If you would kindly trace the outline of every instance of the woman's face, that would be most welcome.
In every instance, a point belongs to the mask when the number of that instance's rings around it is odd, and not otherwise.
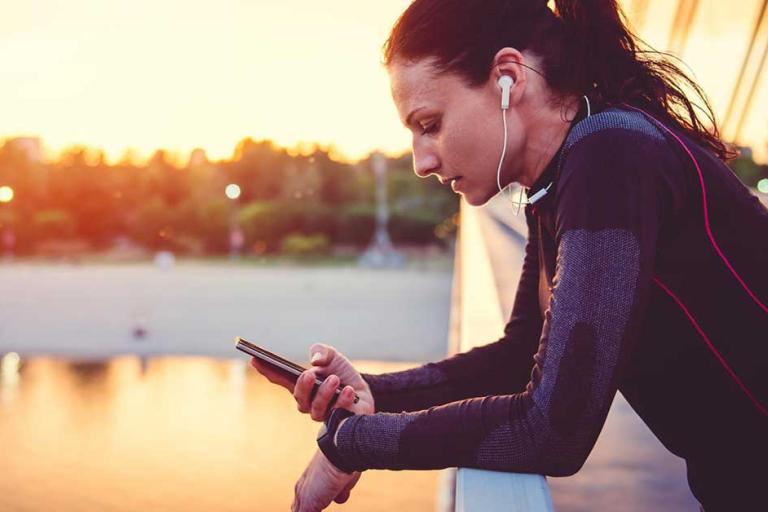
[[[429,60],[424,59],[415,63],[406,64],[396,60],[388,68],[393,99],[403,124],[412,132],[412,143],[414,171],[420,178],[434,174],[445,184],[462,195],[469,204],[478,206],[484,204],[498,192],[496,174],[503,143],[502,112],[500,108],[501,90],[492,76],[487,83],[477,88],[470,88],[456,75],[443,73],[435,74]],[[511,183],[519,171],[514,164],[519,158],[524,141],[524,131],[514,108],[507,111],[508,134],[506,154],[501,174],[501,187]]]

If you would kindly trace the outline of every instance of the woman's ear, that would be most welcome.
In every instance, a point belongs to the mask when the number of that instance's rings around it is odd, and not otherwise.
[[[516,49],[511,47],[504,47],[497,52],[492,62],[490,78],[495,82],[503,75],[508,75],[517,83],[524,78],[524,74],[528,70],[523,66],[520,63],[527,65],[524,55]]]
[[[523,54],[516,49],[511,47],[506,47],[499,50],[493,59],[489,79],[489,87],[493,88],[494,94],[498,95],[502,93],[499,82],[499,79],[503,76],[508,76],[513,80],[509,92],[509,104],[512,105],[519,101],[526,79],[527,68],[523,65],[525,60]]]

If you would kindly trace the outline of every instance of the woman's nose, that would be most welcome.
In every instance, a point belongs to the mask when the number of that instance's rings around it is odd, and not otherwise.
[[[439,167],[439,161],[436,154],[425,148],[414,145],[413,150],[413,165],[415,174],[421,178],[425,178],[436,172]]]

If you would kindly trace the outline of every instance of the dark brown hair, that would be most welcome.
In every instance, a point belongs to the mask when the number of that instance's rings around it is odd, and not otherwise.
[[[450,72],[464,78],[469,86],[476,87],[487,82],[494,56],[502,47],[513,47],[520,51],[529,50],[541,60],[542,73],[549,87],[558,98],[587,95],[597,110],[626,103],[644,109],[665,123],[678,129],[722,160],[727,161],[737,156],[733,148],[721,140],[712,109],[704,91],[662,52],[656,51],[627,28],[624,15],[615,0],[555,0],[555,13],[548,7],[546,0],[414,0],[397,21],[383,47],[383,62],[387,67],[396,59],[411,62],[432,57],[436,72]],[[681,87],[686,85],[701,100],[703,107],[689,100]],[[699,108],[710,121],[711,133],[703,123],[694,108]]]

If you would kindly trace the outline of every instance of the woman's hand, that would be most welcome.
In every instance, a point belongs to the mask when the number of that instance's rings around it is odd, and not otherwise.
[[[294,501],[291,507],[291,512],[320,512],[330,505],[334,501],[340,504],[346,502],[352,489],[360,478],[361,472],[355,472],[349,475],[337,469],[325,456],[322,451],[317,450],[312,460],[296,484]]]
[[[252,358],[252,365],[270,381],[285,388],[293,394],[299,411],[307,413],[316,421],[323,422],[332,409],[339,408],[347,409],[357,414],[373,414],[375,410],[374,400],[369,386],[345,356],[328,345],[317,343],[310,346],[310,358],[312,366],[300,375],[295,384],[286,376],[274,370],[257,358]],[[346,386],[331,407],[330,403],[340,382]],[[316,378],[326,378],[312,398],[312,392]],[[359,403],[354,403],[354,394],[359,396]]]

